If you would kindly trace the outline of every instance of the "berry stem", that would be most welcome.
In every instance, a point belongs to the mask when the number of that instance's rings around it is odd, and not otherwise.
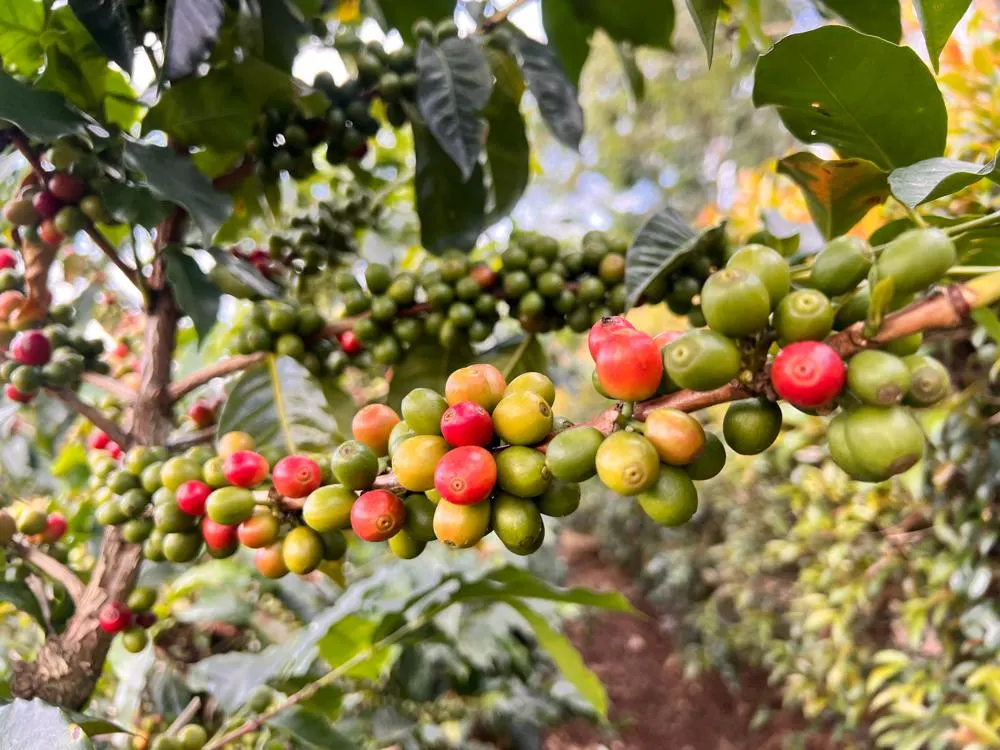
[[[185,726],[190,723],[201,707],[201,697],[195,696],[171,724],[167,728],[164,733],[166,736],[173,736]]]
[[[24,544],[17,541],[11,541],[5,546],[5,550],[16,555],[50,578],[63,586],[75,604],[79,604],[84,594],[85,588],[84,584],[68,567],[41,551],[36,546]]]
[[[946,228],[943,231],[950,236],[954,236],[978,228],[989,227],[1000,224],[1000,211],[995,211],[981,217]]]
[[[506,21],[511,14],[522,6],[532,0],[514,0],[510,5],[487,18],[482,23],[482,29],[486,30],[499,25]]]

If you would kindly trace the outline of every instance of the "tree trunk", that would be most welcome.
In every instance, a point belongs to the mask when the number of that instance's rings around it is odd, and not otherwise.
[[[101,608],[110,601],[125,601],[135,585],[142,558],[142,546],[125,542],[117,528],[109,527],[105,531],[99,558],[83,596],[63,634],[47,638],[35,662],[14,662],[11,689],[15,696],[26,699],[37,697],[47,702],[72,710],[80,710],[86,705],[100,676],[113,637],[100,630],[98,617]],[[131,437],[138,444],[149,445],[164,444],[172,427],[173,418],[169,395],[169,387],[179,311],[165,280],[165,266],[162,256],[156,261],[149,283],[150,301],[140,373],[140,385],[132,415]],[[177,237],[184,217],[175,215],[161,226],[157,244],[160,248]]]

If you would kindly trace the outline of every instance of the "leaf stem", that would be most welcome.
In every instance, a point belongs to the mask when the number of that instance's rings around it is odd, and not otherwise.
[[[987,227],[1000,224],[1000,211],[995,211],[991,213],[963,223],[954,225],[944,229],[945,233],[951,236],[963,233],[972,229]]]
[[[505,380],[510,376],[520,362],[529,347],[535,340],[535,334],[532,333],[525,336],[504,367],[502,374]]]
[[[922,228],[926,228],[929,226],[926,220],[916,210],[900,200],[896,199],[899,204],[903,207],[911,221],[918,227]]]

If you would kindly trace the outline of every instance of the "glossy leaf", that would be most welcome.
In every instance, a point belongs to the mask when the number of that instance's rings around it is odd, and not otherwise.
[[[124,142],[124,159],[127,165],[143,174],[148,187],[163,199],[181,206],[187,210],[198,225],[207,244],[228,216],[231,208],[231,200],[228,195],[215,191],[209,179],[195,167],[190,159],[179,155],[171,148],[129,140]]]
[[[310,31],[305,18],[293,0],[263,0],[260,9],[260,25],[267,32],[262,34],[262,60],[284,71],[290,72],[295,57],[298,52],[300,38]]]
[[[48,750],[93,750],[93,746],[82,727],[72,722],[63,711],[36,698],[30,701],[16,698],[10,703],[0,707],[0,748],[15,750],[27,750],[31,748],[44,748]]]
[[[571,0],[578,16],[603,29],[615,40],[630,43],[637,46],[650,46],[666,49],[670,47],[670,38],[674,27],[675,17],[674,5],[672,1],[666,1],[646,3],[626,2],[610,2],[606,0]]]
[[[43,141],[51,141],[66,135],[78,134],[83,135],[87,134],[89,121],[80,113],[69,106],[62,95],[49,91],[43,91],[27,86],[0,70],[0,119],[14,123],[30,137]]]
[[[21,75],[33,75],[41,64],[43,55],[40,38],[45,28],[46,18],[45,5],[39,1],[17,2],[8,0],[0,3],[0,54],[5,69]]]
[[[879,37],[893,43],[898,43],[902,33],[900,3],[896,0],[819,0],[820,5],[838,16],[859,31]]]
[[[626,256],[625,282],[627,291],[627,307],[633,307],[650,284],[679,266],[692,253],[724,241],[724,224],[696,233],[676,210],[668,206],[658,212],[647,221],[635,236]]]
[[[200,343],[217,322],[221,294],[215,285],[211,283],[194,258],[184,252],[180,248],[171,246],[167,251],[166,258],[167,280],[182,311],[191,317]]]
[[[516,31],[513,35],[515,57],[522,70],[527,86],[536,100],[543,118],[554,136],[567,147],[578,149],[583,133],[583,112],[577,100],[577,92],[549,48]]]
[[[481,150],[485,126],[481,113],[490,98],[493,82],[489,64],[483,50],[470,39],[448,38],[436,46],[422,40],[417,54],[418,85],[416,102],[424,122],[441,147],[459,167],[463,182],[468,180],[477,164]]]
[[[136,42],[131,26],[124,0],[69,0],[69,6],[80,21],[86,28],[106,57],[117,64],[125,72],[131,74],[134,59]]]
[[[824,237],[830,238],[846,233],[874,207],[882,204],[889,194],[886,172],[865,159],[823,160],[808,152],[801,152],[780,160],[778,164],[778,172],[787,176],[799,186],[805,195],[810,214]]]
[[[544,0],[541,4],[542,20],[549,46],[571,82],[578,87],[581,72],[590,51],[590,38],[597,28],[594,24],[579,17],[573,7],[571,0]]]
[[[322,389],[310,373],[300,364],[291,358],[271,356],[265,363],[244,372],[231,390],[220,415],[218,429],[219,435],[236,430],[247,432],[255,438],[258,448],[273,447],[292,453],[299,451],[322,451],[331,447],[337,428],[336,421],[326,402]]]
[[[166,32],[164,73],[169,80],[175,80],[191,75],[214,47],[225,15],[225,3],[221,0],[169,0],[166,10],[165,25]]]
[[[412,121],[416,165],[414,183],[417,211],[420,221],[421,244],[433,254],[452,248],[470,250],[486,226],[486,191],[482,166],[476,163],[468,180],[464,180],[458,167],[421,122]]]
[[[152,229],[169,215],[171,208],[168,203],[159,199],[146,187],[109,181],[98,183],[98,189],[105,208],[112,217],[118,221]]]
[[[7,602],[11,604],[18,610],[29,615],[38,623],[44,627],[45,621],[37,600],[26,584],[22,581],[0,581],[0,602]]]
[[[715,31],[722,0],[686,0],[687,6],[706,52],[709,66],[711,66],[714,54]]]
[[[592,607],[604,610],[628,613],[637,613],[626,597],[617,592],[600,592],[585,588],[563,588],[550,584],[527,570],[510,565],[506,565],[490,572],[482,578],[471,582],[463,583],[451,598],[454,601],[468,601],[480,599],[496,599],[506,601],[510,599],[536,599]]]
[[[857,157],[866,159],[887,170],[943,154],[948,120],[943,100],[932,75],[913,50],[840,26],[829,26],[785,37],[757,61],[753,97],[756,107],[774,106],[787,128],[801,140],[811,143],[822,142],[831,144],[843,158]]]
[[[889,174],[888,180],[893,196],[911,208],[934,199],[955,193],[983,179],[990,179],[996,182],[1000,181],[1000,152],[992,160],[982,165],[942,157],[925,160],[909,166],[896,169]]]
[[[487,51],[491,67],[496,80],[490,100],[484,112],[488,126],[486,145],[486,153],[492,191],[492,204],[487,221],[492,222],[507,215],[515,206],[525,191],[530,177],[530,148],[526,132],[526,126],[519,107],[524,85],[515,61],[508,54],[491,49]]]
[[[914,6],[921,25],[929,56],[936,72],[938,68],[940,54],[957,24],[972,4],[972,0],[914,0]]]
[[[79,712],[63,710],[65,714],[70,721],[80,727],[89,736],[105,735],[125,733],[130,733],[126,729],[115,723],[105,719],[93,717]]]

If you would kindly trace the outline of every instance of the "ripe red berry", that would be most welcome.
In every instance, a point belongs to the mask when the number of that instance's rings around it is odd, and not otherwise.
[[[839,355],[828,345],[815,341],[800,341],[784,347],[775,358],[771,368],[771,382],[778,395],[793,405],[805,408],[814,408],[828,404],[843,390],[846,377],[846,369]]]
[[[62,201],[52,193],[47,191],[41,191],[36,194],[32,200],[32,205],[39,216],[43,219],[47,219],[54,216],[63,205]]]
[[[240,450],[232,454],[225,459],[223,465],[223,474],[229,483],[240,487],[249,488],[257,486],[267,477],[269,465],[266,459],[258,453],[248,450]]]
[[[217,550],[224,550],[229,548],[234,544],[238,542],[237,526],[220,524],[205,516],[201,522],[201,530],[204,541],[209,548]]]
[[[54,543],[63,537],[68,528],[67,520],[64,515],[58,512],[53,512],[48,515],[46,527],[41,534],[42,541],[49,543]]]
[[[647,399],[655,393],[660,385],[663,373],[663,362],[660,346],[649,335],[629,330],[624,330],[606,337],[600,345],[595,359],[597,378],[601,388],[610,398],[626,401],[637,401]]]
[[[14,268],[17,266],[18,258],[17,254],[13,250],[6,248],[0,248],[0,269]]]
[[[341,347],[346,354],[353,356],[361,352],[364,348],[363,344],[358,338],[353,331],[345,331],[339,335],[338,339]]]
[[[88,444],[92,449],[99,450],[105,449],[111,441],[109,436],[101,430],[97,430],[88,436]]]
[[[98,617],[99,625],[105,633],[113,635],[122,632],[130,626],[133,618],[131,610],[121,602],[113,601],[105,605],[100,611]]]
[[[216,423],[216,414],[214,409],[205,401],[197,401],[188,409],[188,416],[197,428],[206,428]]]
[[[82,199],[86,192],[86,187],[85,183],[77,178],[67,174],[61,173],[53,176],[47,183],[48,192],[60,200],[67,203],[77,203]]]
[[[45,334],[38,330],[26,330],[18,333],[11,342],[10,349],[11,356],[17,361],[22,364],[34,366],[40,366],[46,364],[51,356],[51,345]]]
[[[398,496],[386,490],[371,490],[360,495],[351,510],[351,525],[354,532],[358,537],[366,541],[376,542],[388,540],[402,528],[406,515],[406,508]]]
[[[497,469],[496,464],[490,452],[479,446],[463,446],[452,450],[443,456],[436,466],[434,476],[435,488],[445,500],[457,505],[472,505],[480,502],[489,497],[495,485],[497,477]]]
[[[588,347],[591,355],[595,362],[599,350],[605,341],[616,332],[622,330],[634,330],[634,327],[628,320],[621,316],[610,316],[603,318],[595,323],[590,330],[588,337]]]
[[[65,237],[55,225],[52,219],[45,219],[40,224],[38,228],[38,238],[45,244],[52,247],[58,246],[64,241]]]
[[[320,466],[313,460],[305,456],[295,455],[283,458],[277,462],[272,472],[272,481],[277,492],[285,498],[301,498],[307,496],[321,484],[322,478],[322,472]]]
[[[105,447],[106,452],[114,459],[119,459],[123,454],[123,450],[117,442],[111,441]]]
[[[125,341],[119,341],[112,350],[112,354],[116,357],[120,359],[126,357],[130,353],[130,349],[128,345]]]
[[[5,395],[9,400],[21,403],[28,403],[32,401],[36,394],[34,393],[24,393],[15,388],[12,384],[6,384],[4,388]]]
[[[443,414],[440,425],[442,435],[449,444],[456,447],[463,446],[488,446],[493,437],[493,424],[490,414],[480,405],[471,401],[462,401],[448,408]]]
[[[189,480],[182,483],[176,490],[176,501],[181,510],[189,515],[196,516],[204,516],[206,500],[213,490],[208,484],[198,480]]]
[[[487,265],[483,264],[477,264],[470,269],[469,274],[470,278],[477,282],[480,288],[484,290],[489,290],[497,283],[498,274],[494,270]]]
[[[136,625],[142,628],[147,629],[157,622],[157,616],[152,611],[140,612],[134,616],[134,621]]]

